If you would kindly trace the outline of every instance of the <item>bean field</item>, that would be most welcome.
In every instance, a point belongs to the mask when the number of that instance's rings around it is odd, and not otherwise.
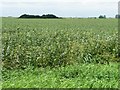
[[[7,18],[3,18],[2,21],[2,63],[3,67],[2,71],[3,75],[3,87],[10,87],[14,88],[22,87],[57,88],[63,88],[61,87],[67,88],[71,87],[72,88],[111,88],[117,88],[118,84],[118,64],[119,60],[118,55],[118,31],[117,27],[118,27],[117,19],[60,19],[27,19]],[[27,78],[32,78],[27,81]],[[39,79],[35,77],[39,77]],[[24,77],[23,75],[24,72]]]

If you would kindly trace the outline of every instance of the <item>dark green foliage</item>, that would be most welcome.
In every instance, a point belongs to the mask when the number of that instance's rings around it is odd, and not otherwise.
[[[35,15],[30,15],[24,14],[19,17],[20,18],[60,18],[52,14],[42,15],[43,16]]]
[[[114,18],[120,18],[120,15],[118,14],[114,16],[116,17]]]
[[[105,18],[106,18],[106,15],[102,16],[104,15],[100,15],[99,17],[100,19]]]
[[[46,15],[42,15],[41,18],[58,18],[58,17],[52,14],[48,14]]]

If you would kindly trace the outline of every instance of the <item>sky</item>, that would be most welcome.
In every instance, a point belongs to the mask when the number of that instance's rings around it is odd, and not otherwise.
[[[67,17],[98,17],[100,15],[106,15],[108,17],[115,17],[115,16],[118,12],[118,1],[120,0],[0,0],[0,16],[4,16],[5,17],[9,16],[18,17],[23,14],[41,15],[46,14],[55,14],[56,16]]]

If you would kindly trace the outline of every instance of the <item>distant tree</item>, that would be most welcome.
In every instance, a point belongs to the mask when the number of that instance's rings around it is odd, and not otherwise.
[[[106,18],[106,15],[104,15],[104,18]]]
[[[106,18],[106,15],[102,16],[104,15],[100,15],[99,18]]]
[[[46,15],[42,15],[41,18],[58,18],[58,17],[52,14],[48,14]]]
[[[93,19],[97,19],[97,17],[89,17],[87,18]]]
[[[120,15],[118,14],[114,16],[116,17],[114,18],[120,18]]]
[[[94,17],[94,19],[97,19],[97,17]]]
[[[20,18],[40,18],[40,16],[38,15],[30,15],[24,14],[19,17]]]
[[[19,17],[20,18],[27,18],[29,16],[26,14],[24,14]]]
[[[19,17],[20,18],[60,18],[56,16],[52,14],[43,15],[45,14],[41,15],[43,16],[35,15],[30,15],[24,14]]]

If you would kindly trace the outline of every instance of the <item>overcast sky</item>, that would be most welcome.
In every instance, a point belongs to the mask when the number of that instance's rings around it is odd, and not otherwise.
[[[54,14],[58,16],[69,17],[89,17],[94,16],[105,15],[109,17],[114,17],[118,12],[118,1],[120,0],[0,0],[1,4],[0,5],[2,8],[2,12],[1,16],[15,16],[17,17],[21,15],[22,14],[32,14],[36,15],[49,14]]]

